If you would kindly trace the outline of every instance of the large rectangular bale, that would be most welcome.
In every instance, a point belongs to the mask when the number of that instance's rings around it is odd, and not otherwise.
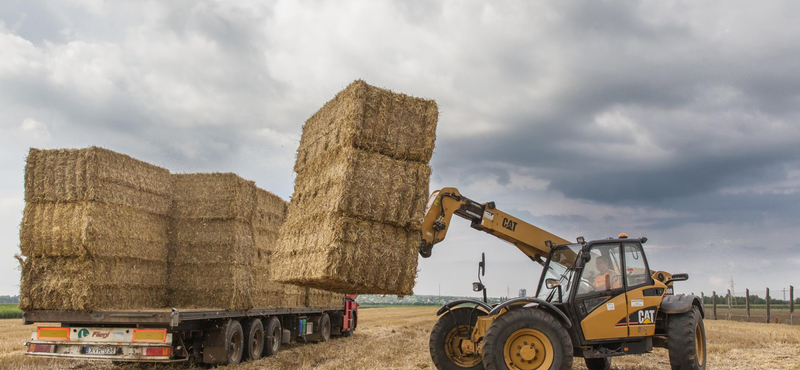
[[[177,219],[235,219],[250,222],[256,205],[256,187],[254,182],[246,180],[233,173],[200,173],[198,174],[178,174],[172,175],[174,190],[174,204],[172,212],[172,216]]]
[[[240,310],[252,308],[252,297],[255,287],[255,283],[252,266],[227,263],[201,263],[203,264],[171,262],[169,269],[169,303],[170,307],[191,308],[208,308],[234,310]]]
[[[20,228],[20,248],[24,256],[79,256],[129,258],[166,262],[167,258],[168,229],[169,221],[167,217],[126,206],[96,202],[81,201],[65,203],[40,203],[28,202],[25,207]]]
[[[417,257],[420,236],[418,230],[412,230],[372,221],[334,214],[318,214],[304,217],[291,213],[281,232],[281,238],[273,255],[273,262],[270,267],[271,277],[280,282],[344,293],[359,294],[385,294],[412,295],[416,277]]]
[[[413,97],[372,86],[361,80],[357,80],[340,92],[305,122],[294,171],[300,173],[307,163],[327,154],[331,148],[352,147],[383,154],[396,159],[428,163],[432,155],[435,142],[438,117],[438,108],[435,101]]]
[[[170,225],[170,237],[169,260],[178,263],[192,263],[200,265],[206,263],[251,264],[255,251],[255,243],[251,223],[235,220],[220,220],[216,219],[204,220],[190,220],[173,219]]]
[[[87,311],[122,309],[149,309],[166,307],[166,262],[133,259],[71,257],[28,257],[22,264],[20,309],[25,310],[64,310]]]
[[[319,308],[342,307],[344,303],[344,295],[340,293],[317,289],[311,288],[307,288],[306,295],[306,307]]]
[[[119,153],[96,147],[81,149],[62,149],[50,150],[30,149],[25,170],[25,200],[29,203],[95,201],[126,206],[156,214],[166,215],[170,209],[171,185],[169,171]]]
[[[393,159],[384,155],[351,148],[342,148],[310,163],[296,178],[292,204],[293,213],[310,214],[325,212],[333,212],[408,228],[418,228],[422,220],[428,195],[431,168],[427,164]]]

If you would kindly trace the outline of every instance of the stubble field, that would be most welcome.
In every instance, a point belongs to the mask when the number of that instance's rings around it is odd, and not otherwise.
[[[289,346],[276,356],[253,362],[221,368],[235,370],[274,369],[342,370],[355,369],[418,370],[423,369],[433,370],[428,351],[428,341],[430,330],[434,324],[436,308],[430,307],[414,308],[381,308],[365,309],[361,311],[358,331],[353,337],[334,339],[327,343]],[[800,370],[800,326],[794,326],[706,320],[708,340],[709,358],[708,369],[750,370],[754,369],[773,370]],[[110,363],[39,359],[24,357],[22,343],[29,337],[34,327],[21,325],[21,319],[0,320],[0,369],[99,369],[142,370],[168,369],[173,367],[160,365],[133,365],[115,366]],[[670,370],[666,350],[656,349],[653,353],[641,356],[631,356],[614,359],[614,370]],[[581,359],[577,359],[573,369],[585,369]],[[178,365],[178,369],[187,367]]]

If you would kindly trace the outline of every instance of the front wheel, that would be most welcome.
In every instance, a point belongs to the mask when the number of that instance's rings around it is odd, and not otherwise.
[[[471,342],[471,333],[479,316],[483,316],[487,314],[477,309],[465,307],[451,310],[439,318],[432,330],[429,344],[432,361],[438,370],[484,370],[481,357],[476,353],[467,354],[462,351],[462,342]]]
[[[670,362],[672,370],[706,370],[706,341],[704,325],[700,311],[698,307],[694,306],[691,311],[681,314],[670,315],[667,334],[668,338],[668,347]]]
[[[513,310],[498,317],[487,330],[483,350],[483,361],[487,369],[496,370],[563,370],[572,368],[573,356],[573,350],[571,340],[567,331],[559,321],[547,312],[539,309],[528,309],[522,308]]]

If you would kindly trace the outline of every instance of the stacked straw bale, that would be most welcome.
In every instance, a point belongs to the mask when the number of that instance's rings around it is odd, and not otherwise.
[[[215,173],[211,174],[173,174],[174,201],[170,226],[169,293],[171,306],[185,308],[205,308],[246,309],[252,307],[252,294],[255,284],[254,270],[253,266],[256,253],[251,222],[256,202],[256,184],[231,173]]]
[[[30,149],[25,170],[25,196],[26,204],[20,229],[20,248],[23,256],[20,307],[24,310],[46,309],[81,310],[161,308],[166,305],[166,279],[168,232],[168,214],[171,204],[171,183],[168,170],[101,148],[92,147],[84,149],[43,150]]]
[[[409,295],[413,293],[421,222],[428,193],[428,185],[431,171],[428,163],[433,153],[438,110],[435,101],[416,98],[374,87],[359,79],[338,94],[305,123],[294,169],[297,174],[295,189],[271,270],[274,279],[282,282],[345,293]]]
[[[306,288],[306,294],[305,307],[320,308],[342,307],[344,298],[343,294],[334,292],[310,288]]]

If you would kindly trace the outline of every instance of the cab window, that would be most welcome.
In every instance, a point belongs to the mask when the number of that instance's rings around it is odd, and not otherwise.
[[[621,289],[623,286],[621,271],[621,261],[619,253],[619,244],[603,244],[594,246],[588,251],[591,257],[584,267],[582,276],[578,290],[578,295],[609,291],[610,290]]]
[[[625,256],[626,273],[625,274],[626,281],[629,288],[645,285],[650,283],[650,275],[644,259],[644,255],[640,245],[632,243],[627,243],[623,245]]]

